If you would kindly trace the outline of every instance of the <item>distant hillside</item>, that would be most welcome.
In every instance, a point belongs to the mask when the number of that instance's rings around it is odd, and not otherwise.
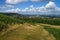
[[[0,13],[1,14],[3,14],[8,16],[17,15],[21,15],[17,13]]]
[[[14,17],[17,18],[21,18],[25,17],[26,18],[31,18],[29,17],[33,18],[40,17],[44,17],[55,18],[60,18],[60,16],[58,15],[25,15],[17,13],[1,13],[0,11],[0,15],[1,14]]]
[[[0,13],[5,16],[1,16],[4,18],[6,17],[6,19],[4,21],[9,19],[9,20],[13,19],[14,20],[19,20],[19,22],[21,22],[26,23],[24,22],[31,23],[41,23],[54,25],[60,25],[60,18],[53,18],[47,17],[35,16],[26,15],[22,15],[17,13]],[[6,15],[7,16],[9,17],[7,19]],[[2,18],[1,17],[1,19],[2,19]]]
[[[29,16],[31,17],[26,16],[22,16],[18,14],[12,13],[1,13],[0,16],[0,31],[1,31],[6,28],[8,28],[9,25],[16,24],[28,23],[32,24],[39,23],[47,24],[56,25],[60,25],[60,18],[53,18],[41,17]],[[16,17],[16,15],[17,15],[17,16]],[[18,17],[18,15],[19,15],[19,16]],[[34,18],[31,18],[32,17]]]
[[[17,13],[0,13],[1,14],[13,17],[17,18],[22,17],[22,15]]]

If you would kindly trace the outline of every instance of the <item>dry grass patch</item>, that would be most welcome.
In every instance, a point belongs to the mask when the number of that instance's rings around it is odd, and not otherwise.
[[[55,40],[54,36],[51,34],[49,34],[49,32],[42,28],[44,27],[40,25],[33,25],[26,23],[24,23],[26,24],[16,25],[12,28],[13,29],[9,31],[0,38],[2,40]],[[17,26],[18,26],[18,27],[17,28]]]

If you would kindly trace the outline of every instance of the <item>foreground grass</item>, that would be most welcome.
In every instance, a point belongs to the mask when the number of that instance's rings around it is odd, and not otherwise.
[[[54,34],[52,35],[57,39],[55,40],[60,40],[60,29],[53,28],[46,26],[43,28],[46,29],[50,34]],[[57,27],[57,26],[56,25],[56,27]]]
[[[23,24],[18,27],[17,26],[19,25],[16,26],[17,28],[14,28],[6,33],[4,35],[0,36],[0,40],[55,40],[54,36],[51,34],[49,34],[49,32],[42,28],[44,27],[40,25],[36,25],[26,24],[27,23]],[[14,27],[15,27],[15,26],[14,25]]]

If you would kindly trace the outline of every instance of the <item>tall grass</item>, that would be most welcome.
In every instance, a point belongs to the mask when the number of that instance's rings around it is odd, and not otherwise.
[[[55,40],[60,40],[60,29],[52,28],[51,28],[47,26],[45,26],[44,29],[46,29],[50,34],[54,34],[52,35],[57,39]]]

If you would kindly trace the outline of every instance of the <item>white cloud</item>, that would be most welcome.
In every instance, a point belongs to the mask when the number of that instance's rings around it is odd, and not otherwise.
[[[49,3],[44,6],[36,7],[33,6],[35,5],[31,5],[29,6],[31,7],[22,9],[16,8],[17,9],[6,10],[6,12],[16,12],[20,13],[20,12],[28,13],[32,14],[30,13],[35,14],[33,13],[45,14],[52,14],[54,12],[60,12],[60,8],[57,7],[55,3],[50,1]],[[22,13],[22,14],[23,14],[24,13]]]
[[[6,3],[11,4],[16,4],[22,2],[27,2],[29,0],[6,0]]]
[[[30,8],[34,8],[34,6],[32,5],[30,5]]]
[[[41,1],[39,0],[30,0],[36,2]]]
[[[25,8],[25,9],[20,10],[23,12],[28,12],[29,8]]]
[[[7,7],[3,6],[0,6],[0,9],[5,9]]]
[[[56,4],[55,3],[50,1],[45,7],[49,9],[51,9],[56,8]]]
[[[30,5],[30,7],[29,11],[35,12],[36,10],[37,9],[33,6],[35,5]]]
[[[56,9],[55,10],[60,12],[60,8],[56,7]]]
[[[11,4],[17,4],[22,2],[26,2],[30,1],[35,2],[45,2],[54,1],[52,0],[6,0],[6,3]]]
[[[57,9],[54,8],[56,8],[56,4],[54,2],[50,1],[49,3],[44,6],[39,7],[35,8],[32,4],[30,7],[29,11],[38,12],[50,12]]]
[[[14,6],[12,5],[2,5],[4,6],[0,6],[0,9],[12,8],[14,8]]]
[[[32,0],[30,1],[37,2],[45,2],[54,1],[52,0]]]
[[[19,10],[21,9],[18,8],[14,9],[7,10],[4,12],[13,12],[17,13],[21,11]]]
[[[12,5],[4,5],[8,8],[14,8],[14,6]]]
[[[45,12],[46,10],[47,9],[43,6],[35,8],[37,9],[37,12]]]

